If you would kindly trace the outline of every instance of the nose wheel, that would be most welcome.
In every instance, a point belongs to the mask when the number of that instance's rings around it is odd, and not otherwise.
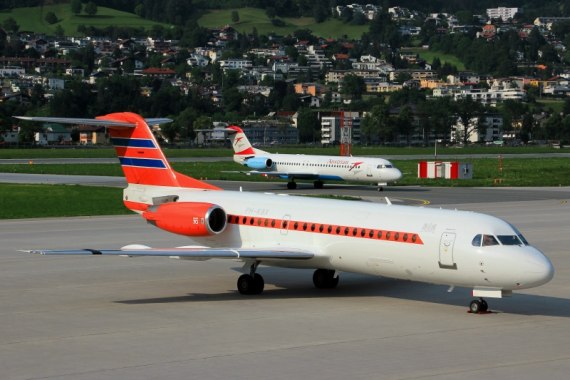
[[[469,311],[474,314],[484,313],[488,311],[488,305],[486,301],[482,298],[477,299],[479,300],[472,300],[469,306]]]

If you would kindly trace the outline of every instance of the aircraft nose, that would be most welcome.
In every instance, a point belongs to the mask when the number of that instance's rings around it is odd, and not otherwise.
[[[400,170],[396,168],[393,168],[391,171],[390,176],[391,174],[392,179],[390,180],[395,181],[396,181],[402,178],[402,174]]]
[[[554,268],[551,262],[543,253],[538,250],[535,250],[532,255],[532,259],[528,260],[528,264],[525,272],[526,282],[526,286],[533,287],[542,285],[550,281],[554,276]]]

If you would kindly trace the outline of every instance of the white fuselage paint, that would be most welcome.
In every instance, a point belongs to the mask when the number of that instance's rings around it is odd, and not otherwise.
[[[307,155],[281,154],[274,154],[264,152],[255,154],[256,157],[262,157],[271,159],[273,163],[273,167],[266,169],[269,171],[285,173],[291,178],[303,179],[308,174],[313,175],[315,179],[332,180],[339,180],[374,183],[389,183],[399,180],[402,176],[401,171],[393,166],[391,162],[385,159],[379,158]],[[247,157],[234,155],[234,161],[243,165]],[[313,179],[313,177],[309,177],[306,179]]]
[[[553,275],[552,263],[539,250],[529,245],[499,245],[484,247],[471,245],[476,234],[503,235],[515,235],[519,233],[508,223],[495,217],[478,213],[407,206],[376,204],[366,202],[344,201],[244,192],[216,191],[130,184],[124,192],[124,199],[135,202],[150,204],[155,197],[179,195],[178,202],[207,202],[221,206],[228,215],[250,218],[268,218],[289,221],[288,228],[271,228],[255,225],[229,223],[225,231],[218,235],[192,239],[199,244],[214,247],[270,247],[277,250],[280,246],[315,252],[315,257],[310,260],[287,261],[279,260],[263,260],[261,264],[302,268],[322,268],[440,284],[497,290],[514,290],[538,286],[549,281]],[[369,239],[356,236],[347,236],[306,231],[291,230],[293,221],[331,225],[349,226],[365,229],[392,231],[417,235],[423,244]]]

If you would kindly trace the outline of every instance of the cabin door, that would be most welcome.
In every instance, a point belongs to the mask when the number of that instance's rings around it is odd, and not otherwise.
[[[454,257],[453,253],[454,245],[456,234],[451,232],[444,232],[441,237],[440,241],[439,252],[439,264],[440,268],[451,269],[457,269],[457,265],[454,261]]]
[[[366,164],[366,175],[367,177],[371,177],[373,176],[372,171],[372,166],[368,164]]]

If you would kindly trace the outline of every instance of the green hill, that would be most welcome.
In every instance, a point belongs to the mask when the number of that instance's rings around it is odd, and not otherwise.
[[[364,32],[368,31],[369,25],[352,25],[343,23],[337,19],[330,19],[321,23],[316,23],[314,19],[309,17],[299,18],[282,18],[286,25],[282,27],[277,27],[273,25],[264,10],[256,8],[240,8],[238,9],[227,9],[211,11],[201,17],[198,21],[200,26],[211,28],[217,28],[226,25],[230,25],[240,32],[252,33],[251,32],[255,26],[259,34],[268,34],[271,32],[281,35],[292,34],[295,30],[302,29],[309,29],[317,36],[328,38],[337,38],[346,35],[350,38],[360,38]],[[232,11],[237,11],[240,19],[236,24],[231,21],[231,15]]]
[[[94,16],[88,16],[84,14],[75,16],[72,12],[69,4],[58,4],[40,7],[36,7],[16,8],[9,11],[0,12],[0,23],[11,17],[18,23],[20,31],[28,31],[53,35],[58,24],[64,29],[66,35],[79,35],[76,28],[80,25],[91,26],[102,28],[113,25],[117,26],[138,28],[142,27],[149,29],[154,25],[159,24],[167,27],[167,25],[144,19],[134,14],[103,7],[98,7],[98,13]],[[45,20],[45,15],[51,11],[56,15],[59,21],[58,23],[50,25]]]

